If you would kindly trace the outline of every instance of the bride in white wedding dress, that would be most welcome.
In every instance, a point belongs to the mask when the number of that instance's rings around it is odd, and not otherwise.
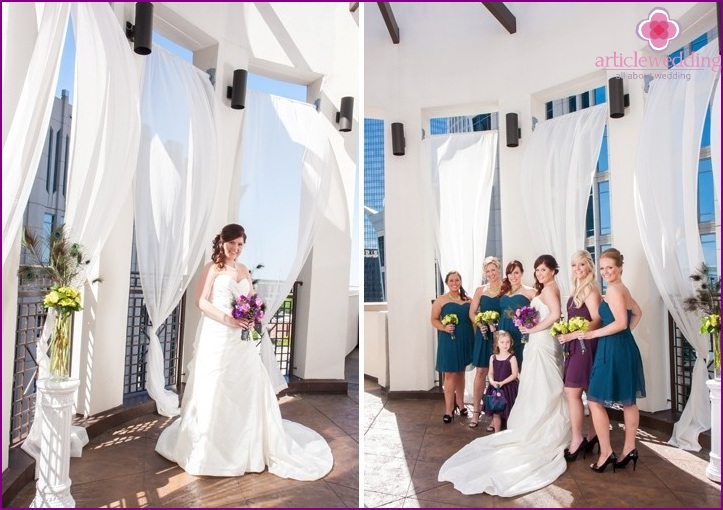
[[[316,480],[326,475],[332,469],[333,459],[328,443],[316,432],[302,425],[282,419],[278,402],[267,372],[263,365],[254,341],[242,340],[242,330],[254,326],[245,320],[234,319],[230,314],[233,300],[240,295],[253,293],[251,278],[247,267],[235,262],[246,240],[246,234],[241,226],[232,224],[226,226],[214,240],[213,262],[206,265],[197,290],[197,304],[204,313],[201,332],[194,345],[194,356],[189,365],[190,374],[184,394],[180,418],[163,431],[156,445],[156,451],[192,475],[225,476],[239,476],[249,472],[262,472],[267,467],[270,472],[280,477],[301,480]]]
[[[549,333],[550,326],[560,317],[560,294],[553,277],[559,269],[555,260],[551,255],[541,255],[535,262],[535,277],[538,294],[530,304],[540,312],[539,324],[528,330],[520,328],[523,333],[531,333],[525,349],[525,362],[520,378],[519,393],[508,420],[508,429],[493,435],[479,438],[465,446],[445,462],[440,470],[439,481],[451,481],[456,489],[464,494],[484,493],[509,497],[537,490],[555,481],[566,469],[564,450],[571,438],[569,414],[563,391],[563,357],[560,344]]]

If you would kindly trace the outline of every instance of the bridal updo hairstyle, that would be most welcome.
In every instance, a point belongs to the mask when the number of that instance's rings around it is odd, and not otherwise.
[[[224,253],[223,244],[226,242],[232,241],[240,237],[246,242],[247,237],[244,228],[237,224],[229,224],[222,228],[221,233],[214,237],[212,245],[213,250],[211,258],[213,262],[217,265],[218,269],[223,269],[225,256]]]
[[[508,276],[515,268],[519,268],[521,273],[524,274],[524,269],[521,262],[517,260],[511,260],[507,265],[505,271],[505,277],[502,281],[502,284],[500,288],[500,291],[497,297],[500,297],[507,294],[511,290],[512,286],[509,280]]]
[[[559,271],[559,266],[555,258],[552,255],[547,254],[539,256],[535,261],[534,266],[535,269],[542,264],[554,272],[554,275],[557,275]],[[543,284],[538,281],[535,274],[535,282],[534,287],[537,293],[536,295],[540,295],[544,286]]]

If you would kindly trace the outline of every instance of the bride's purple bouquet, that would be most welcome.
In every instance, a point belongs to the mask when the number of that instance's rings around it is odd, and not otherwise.
[[[518,328],[523,327],[530,329],[537,325],[539,321],[539,311],[532,307],[528,306],[524,306],[517,309],[511,315],[514,325]],[[522,334],[522,343],[527,343],[530,334]]]
[[[241,294],[232,303],[231,315],[236,319],[244,319],[250,321],[254,325],[259,324],[264,317],[266,308],[266,305],[258,295],[249,296]],[[242,333],[242,338],[248,338],[249,334],[249,330],[244,330]]]

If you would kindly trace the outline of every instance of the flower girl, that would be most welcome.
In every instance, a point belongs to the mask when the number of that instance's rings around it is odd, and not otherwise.
[[[485,414],[492,417],[492,426],[495,432],[499,432],[506,421],[517,396],[518,390],[518,379],[519,369],[512,345],[513,341],[511,336],[507,331],[499,330],[495,335],[496,339],[493,352],[489,364],[489,384],[485,396]]]

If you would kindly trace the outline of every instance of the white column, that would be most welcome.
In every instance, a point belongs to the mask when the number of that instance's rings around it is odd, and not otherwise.
[[[721,479],[721,453],[720,449],[721,445],[720,435],[721,431],[721,380],[708,380],[706,383],[710,391],[711,409],[711,440],[710,459],[709,464],[706,469],[706,475],[712,480],[720,483]]]
[[[8,458],[11,420],[15,357],[16,331],[18,300],[18,281],[17,274],[20,252],[20,232],[14,241],[16,247],[10,254],[2,270],[2,336],[3,340],[2,351],[2,430],[4,431],[2,439],[2,467],[3,471],[8,468]]]
[[[39,462],[39,476],[36,487],[36,495],[30,506],[34,508],[75,508],[75,502],[70,492],[71,482],[69,475],[70,451],[70,433],[74,395],[80,383],[78,380],[54,381],[42,379],[37,381],[39,392],[42,396],[40,404],[43,408],[43,421],[41,425],[41,452]]]
[[[430,322],[431,304],[435,297],[434,250],[432,227],[426,209],[430,207],[425,201],[421,180],[427,178],[428,170],[421,167],[421,113],[411,107],[404,115],[397,111],[384,116],[385,136],[385,232],[387,279],[389,370],[389,389],[393,391],[426,391],[434,387],[434,344],[437,340]],[[392,156],[391,122],[403,122],[406,142],[405,156]]]

